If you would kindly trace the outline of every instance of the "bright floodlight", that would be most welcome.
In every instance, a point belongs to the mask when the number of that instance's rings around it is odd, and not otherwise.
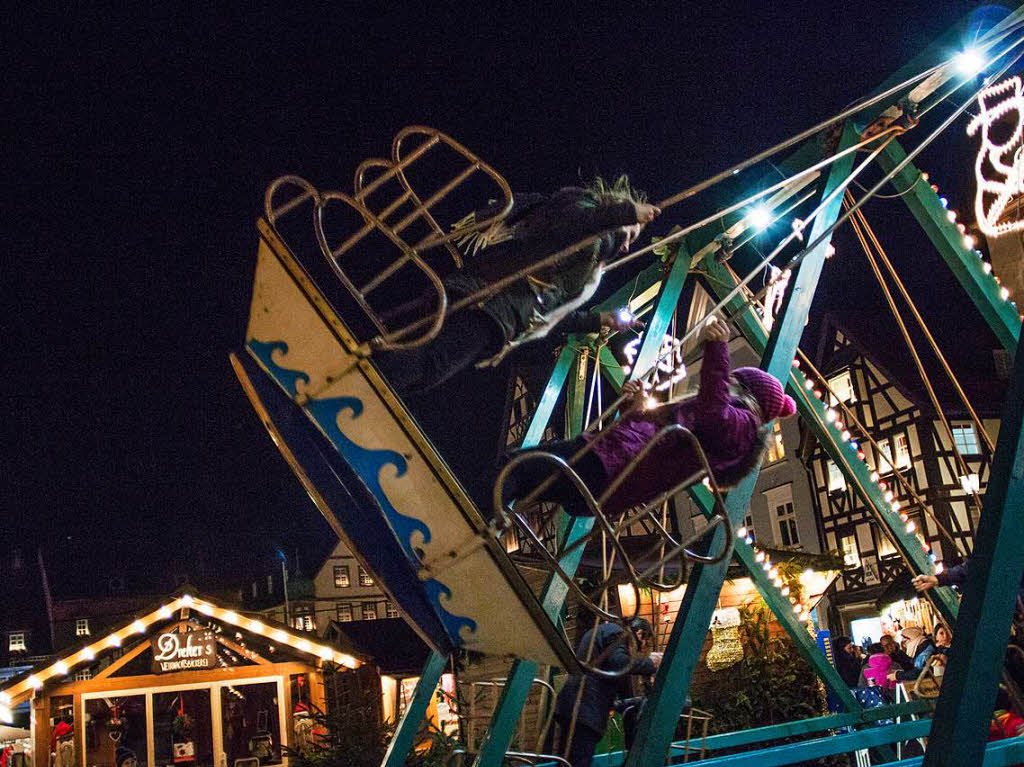
[[[768,228],[771,224],[773,219],[771,211],[765,204],[759,204],[749,211],[746,216],[746,220],[749,226],[758,231],[762,231]]]
[[[981,53],[976,48],[968,48],[955,56],[953,62],[955,67],[959,73],[965,76],[973,76],[977,74],[984,68],[985,62]]]

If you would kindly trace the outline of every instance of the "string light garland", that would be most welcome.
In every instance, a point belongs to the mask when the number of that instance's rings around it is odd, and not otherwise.
[[[240,628],[262,635],[267,629],[266,625],[256,620],[245,618],[232,610],[221,608],[211,603],[197,599],[188,594],[184,594],[146,615],[136,619],[126,627],[113,632],[83,648],[60,659],[0,692],[0,722],[10,723],[12,719],[11,704],[27,693],[41,689],[49,679],[67,676],[75,666],[94,661],[98,653],[107,649],[120,647],[125,639],[131,636],[145,633],[155,623],[169,619],[175,610],[194,607],[203,614]],[[352,669],[357,668],[360,664],[353,656],[338,652],[328,646],[313,642],[309,638],[276,628],[273,634],[274,640],[279,644],[289,645],[297,650]],[[255,657],[255,653],[247,650],[246,657]],[[237,657],[232,652],[229,657]]]

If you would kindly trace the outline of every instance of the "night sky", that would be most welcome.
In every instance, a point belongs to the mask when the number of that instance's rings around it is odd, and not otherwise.
[[[405,124],[425,123],[453,134],[504,173],[514,189],[547,191],[594,175],[628,172],[656,201],[837,111],[884,80],[974,6],[974,2],[627,4],[577,17],[507,2],[492,10],[405,13],[396,9],[294,10],[288,5],[242,17],[180,15],[164,8],[139,17],[36,17],[17,35],[18,63],[8,73],[8,133],[4,299],[3,452],[0,539],[43,543],[67,591],[87,586],[108,570],[193,572],[225,583],[274,547],[320,553],[328,531],[260,426],[231,371],[226,354],[243,343],[263,189],[277,175],[297,172],[323,187],[347,188],[359,160],[386,152],[392,135]],[[873,209],[899,263],[913,272],[910,282],[944,301],[966,301],[931,268],[941,263],[902,206],[879,203]],[[830,261],[815,310],[875,315],[870,279],[847,234],[847,262]],[[963,212],[970,210],[972,148],[963,134],[965,118],[921,161]],[[451,418],[472,420],[469,406],[454,408]],[[948,314],[934,313],[940,328],[952,328]],[[660,228],[690,219],[684,219],[665,213]],[[814,323],[803,344],[813,350]]]

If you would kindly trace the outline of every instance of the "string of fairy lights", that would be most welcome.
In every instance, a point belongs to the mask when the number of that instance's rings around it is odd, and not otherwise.
[[[323,661],[354,669],[360,664],[354,657],[289,631],[241,615],[233,610],[223,608],[188,594],[184,594],[169,603],[96,641],[13,684],[0,693],[0,722],[13,722],[12,704],[24,695],[41,689],[49,681],[67,676],[74,668],[95,660],[99,651],[120,647],[126,641],[146,633],[154,623],[171,619],[176,609],[191,608],[202,614],[307,654],[315,655]]]

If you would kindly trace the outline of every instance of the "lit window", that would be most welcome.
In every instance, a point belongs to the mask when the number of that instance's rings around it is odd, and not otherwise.
[[[752,514],[747,514],[744,520],[744,526],[747,532],[747,536],[751,538],[756,543],[756,536],[753,522],[753,518]]]
[[[975,455],[980,453],[977,434],[973,423],[969,423],[952,424],[951,428],[955,445],[958,452],[963,455]]]
[[[840,541],[845,565],[852,568],[861,566],[860,558],[855,536],[849,535],[842,537]]]
[[[895,444],[895,461],[897,469],[903,469],[908,468],[911,464],[911,460],[908,439],[906,433],[899,433],[894,436]]]
[[[348,622],[353,620],[352,609],[352,605],[348,603],[337,603],[336,608],[337,620],[340,622]]]
[[[308,609],[304,609],[297,611],[293,618],[293,626],[297,629],[303,631],[315,631],[315,622],[312,610]]]
[[[373,578],[360,566],[359,571],[359,586],[373,586],[374,582]]]
[[[878,444],[880,455],[878,460],[877,471],[882,474],[886,474],[892,472],[894,468],[891,445],[888,440],[880,440]]]
[[[829,400],[830,406],[835,407],[839,402],[848,404],[856,401],[856,398],[852,383],[851,375],[850,371],[846,371],[828,380],[828,386],[834,396],[830,395]]]
[[[26,640],[25,632],[18,632],[9,634],[9,651],[13,652],[16,651],[27,651]]]
[[[350,586],[349,569],[347,565],[338,565],[333,568],[334,582],[335,588],[346,588]]]
[[[800,544],[793,503],[787,502],[779,505],[774,508],[777,526],[779,531],[781,544],[785,546],[795,546]]]
[[[772,432],[769,436],[768,440],[767,457],[767,463],[772,463],[780,460],[785,457],[785,450],[781,430],[781,424],[777,419],[773,424]]]
[[[399,613],[397,609],[393,603],[389,601],[385,602],[386,617],[391,618],[399,618]]]
[[[92,673],[91,669],[86,668],[78,671],[74,674],[74,681],[86,681],[92,679]]]
[[[362,614],[363,620],[373,620],[377,619],[377,607],[375,603],[363,603],[362,610]]]
[[[897,551],[889,537],[879,530],[875,530],[878,537],[877,552],[879,558],[895,555]]]
[[[835,491],[846,489],[846,481],[845,476],[838,466],[831,459],[828,463],[828,488],[830,492]]]
[[[76,630],[76,636],[86,636],[90,635],[90,631],[89,620],[86,618],[76,619],[75,632]]]

